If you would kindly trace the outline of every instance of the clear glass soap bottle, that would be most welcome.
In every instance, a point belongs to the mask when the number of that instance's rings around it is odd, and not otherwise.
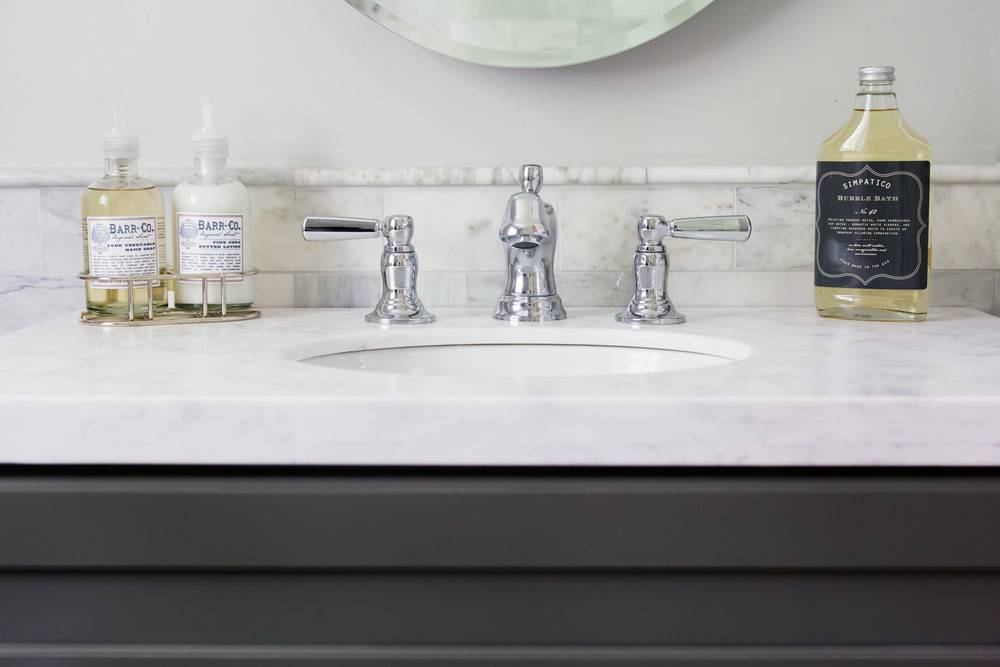
[[[929,301],[930,240],[930,144],[902,120],[894,91],[895,69],[888,66],[860,67],[859,87],[851,120],[820,146],[817,165],[816,210],[815,303],[820,316],[848,319],[888,321],[918,321],[926,319]]]
[[[136,136],[122,135],[114,128],[103,140],[104,176],[91,184],[82,196],[82,226],[84,271],[96,276],[123,276],[164,274],[166,265],[166,253],[163,198],[159,189],[138,175],[139,140]],[[111,280],[87,280],[86,285],[86,307],[91,313],[124,316],[128,315],[127,282]],[[151,297],[155,311],[166,307],[166,280],[155,281],[149,295],[144,283],[136,283],[133,292],[135,312],[144,312]]]

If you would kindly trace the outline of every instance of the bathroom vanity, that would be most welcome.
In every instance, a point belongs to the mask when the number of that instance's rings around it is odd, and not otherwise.
[[[616,309],[570,309],[566,320],[527,325],[493,320],[490,309],[437,310],[433,326],[365,325],[363,310],[270,309],[258,320],[222,325],[100,329],[80,326],[72,314],[0,338],[0,471],[0,664],[671,665],[1000,665],[1000,320],[972,309],[935,309],[927,323],[910,326],[820,320],[810,308],[689,308],[683,327],[631,326],[615,322]]]

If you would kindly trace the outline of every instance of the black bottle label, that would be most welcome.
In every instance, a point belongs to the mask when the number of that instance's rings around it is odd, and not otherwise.
[[[926,161],[880,161],[876,162],[817,162],[815,286],[826,287],[915,290],[927,288],[928,259],[929,187],[930,162]]]

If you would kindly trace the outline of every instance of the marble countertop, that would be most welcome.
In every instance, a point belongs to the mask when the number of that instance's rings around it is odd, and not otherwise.
[[[187,464],[836,466],[1000,465],[1000,319],[968,308],[938,308],[927,322],[913,325],[822,320],[809,308],[689,308],[684,326],[631,328],[613,322],[611,309],[573,309],[563,322],[514,326],[493,321],[485,309],[439,310],[436,325],[384,328],[362,323],[362,310],[267,309],[260,320],[227,324],[104,329],[81,326],[73,313],[0,337],[0,463]],[[614,376],[456,378],[345,370],[301,363],[301,359],[352,348],[459,343],[471,337],[478,342],[550,342],[556,338],[580,343],[666,347],[721,353],[733,361],[703,368]]]

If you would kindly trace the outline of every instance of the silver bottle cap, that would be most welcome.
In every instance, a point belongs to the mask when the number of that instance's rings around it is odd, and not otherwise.
[[[858,75],[859,81],[866,82],[893,82],[895,79],[895,68],[892,66],[863,66],[858,68]]]

